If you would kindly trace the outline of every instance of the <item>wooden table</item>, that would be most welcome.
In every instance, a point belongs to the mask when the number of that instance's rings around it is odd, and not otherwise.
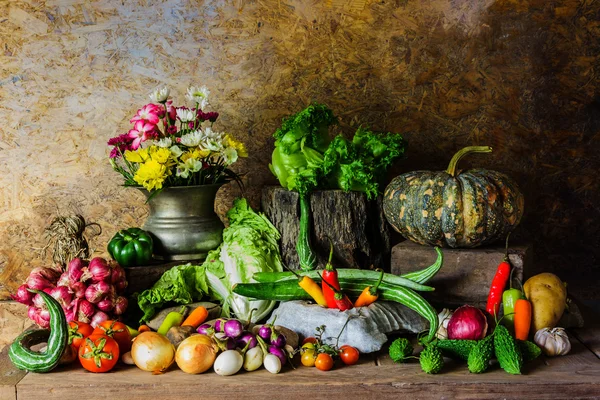
[[[206,399],[295,399],[310,400],[318,398],[369,399],[403,398],[420,399],[464,398],[471,399],[557,399],[600,398],[600,328],[590,328],[572,331],[572,352],[567,356],[551,358],[542,357],[526,365],[523,376],[511,376],[494,365],[487,373],[479,375],[469,374],[465,364],[448,360],[442,372],[437,375],[427,375],[421,371],[417,361],[404,365],[395,364],[385,355],[364,357],[356,366],[341,366],[327,372],[301,366],[294,370],[288,367],[278,375],[272,375],[263,369],[251,373],[243,372],[230,377],[221,377],[211,372],[199,375],[188,375],[173,367],[163,375],[152,375],[133,366],[120,365],[110,373],[102,374],[88,373],[77,365],[60,367],[48,374],[27,373],[15,369],[8,359],[6,348],[0,355],[0,399],[73,400],[106,398],[123,399],[201,398]]]

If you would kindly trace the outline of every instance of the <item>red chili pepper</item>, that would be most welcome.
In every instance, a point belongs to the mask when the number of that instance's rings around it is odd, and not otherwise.
[[[341,311],[352,309],[354,306],[352,302],[348,297],[348,296],[343,293],[339,290],[335,288],[330,284],[323,279],[322,280],[334,293],[334,299],[336,307]]]
[[[495,317],[498,315],[500,304],[502,301],[502,295],[510,276],[510,266],[508,256],[508,242],[509,234],[506,238],[506,248],[504,260],[499,265],[491,284],[487,301],[486,309],[488,313]]]
[[[330,239],[330,251],[329,258],[322,275],[322,290],[326,300],[328,308],[338,308],[335,299],[335,293],[327,284],[332,285],[335,289],[340,290],[341,288],[338,279],[338,273],[331,263],[333,254],[333,245]]]

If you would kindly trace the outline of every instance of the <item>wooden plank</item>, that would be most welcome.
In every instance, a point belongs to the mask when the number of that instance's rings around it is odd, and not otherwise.
[[[14,367],[8,356],[8,345],[0,353],[0,400],[16,399],[16,385],[27,373],[26,371],[22,371]]]
[[[571,330],[572,334],[576,337],[591,351],[600,359],[600,326],[596,325],[596,326],[587,327]]]
[[[586,358],[582,353],[580,357],[569,356],[561,357],[563,361],[546,365],[541,360],[531,364],[524,375],[517,376],[509,375],[495,367],[488,373],[477,375],[470,374],[464,365],[450,364],[443,374],[425,375],[416,363],[373,366],[369,359],[359,365],[339,367],[329,372],[318,371],[314,368],[298,367],[295,371],[287,368],[280,375],[272,375],[264,370],[247,373],[243,372],[231,377],[221,377],[211,372],[199,375],[188,375],[175,368],[162,375],[153,375],[131,366],[119,366],[114,372],[107,374],[91,374],[77,367],[60,368],[49,374],[28,374],[17,386],[18,400],[59,398],[66,400],[88,397],[121,397],[126,393],[128,399],[186,396],[194,398],[201,394],[203,399],[226,398],[262,399],[284,393],[287,399],[305,399],[308,393],[317,398],[378,399],[396,398],[406,396],[428,399],[447,397],[461,399],[512,398],[516,399],[590,398],[597,398],[600,393],[600,362],[581,362]],[[575,353],[588,351],[582,348]]]

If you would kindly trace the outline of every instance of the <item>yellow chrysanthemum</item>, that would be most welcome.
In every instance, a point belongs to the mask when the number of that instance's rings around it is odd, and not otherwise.
[[[149,150],[140,148],[134,151],[126,150],[124,154],[124,157],[127,161],[135,163],[141,163],[145,162],[148,158],[149,156],[148,151]]]
[[[231,147],[235,149],[240,157],[247,157],[248,155],[247,151],[243,142],[238,141],[233,138],[230,134],[226,134],[224,141],[226,145],[226,147]]]
[[[152,146],[150,149],[150,155],[151,159],[157,161],[158,163],[165,164],[168,162],[171,157],[171,151],[167,148],[161,148],[157,146]]]
[[[186,162],[189,159],[193,159],[198,160],[203,159],[209,156],[210,155],[210,151],[209,150],[196,148],[192,151],[188,151],[183,154],[182,154],[180,158],[182,162]]]
[[[161,189],[163,183],[167,176],[168,170],[166,166],[155,160],[151,159],[140,165],[134,177],[134,180],[148,190],[151,191],[155,189]]]

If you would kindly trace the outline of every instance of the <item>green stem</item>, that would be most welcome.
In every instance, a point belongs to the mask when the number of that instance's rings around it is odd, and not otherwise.
[[[468,146],[458,151],[453,157],[450,162],[446,172],[452,176],[455,176],[457,164],[463,157],[471,153],[488,153],[492,152],[492,148],[489,146]]]
[[[311,246],[310,241],[311,226],[310,221],[310,194],[300,194],[300,221],[298,241],[296,246],[299,258],[300,268],[305,271],[314,270],[317,266],[317,257]]]

